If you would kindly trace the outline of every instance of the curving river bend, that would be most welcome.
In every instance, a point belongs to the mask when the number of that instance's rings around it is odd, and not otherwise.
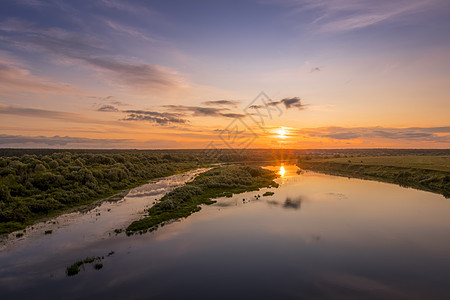
[[[218,199],[216,204],[203,207],[201,211],[180,222],[175,222],[153,232],[138,236],[115,235],[114,229],[123,228],[143,215],[145,209],[170,190],[192,179],[203,170],[196,170],[155,181],[132,190],[125,198],[117,202],[106,202],[89,212],[67,214],[29,229],[23,238],[9,238],[2,243],[0,253],[0,283],[1,299],[88,299],[96,297],[111,299],[333,299],[450,299],[450,201],[439,195],[384,183],[324,175],[311,172],[297,174],[295,165],[284,165],[279,189],[266,189]],[[65,273],[66,267],[88,256],[105,256],[101,271],[87,264],[77,276],[67,277]],[[254,198],[269,190],[276,193],[272,196]],[[278,171],[281,166],[266,166]],[[52,230],[52,234],[44,235],[45,230]]]

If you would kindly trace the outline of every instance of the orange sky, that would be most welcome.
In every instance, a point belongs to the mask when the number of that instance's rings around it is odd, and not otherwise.
[[[444,0],[384,1],[313,1],[309,0],[220,2],[208,3],[194,1],[188,9],[176,1],[159,3],[103,1],[51,6],[44,1],[12,2],[3,7],[0,17],[0,147],[105,148],[202,148],[210,146],[221,148],[247,147],[252,148],[450,148],[450,42],[448,38],[450,5]]]

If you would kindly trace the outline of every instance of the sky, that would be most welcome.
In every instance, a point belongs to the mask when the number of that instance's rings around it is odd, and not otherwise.
[[[123,148],[152,149],[193,148],[202,149],[225,148],[450,148],[450,2],[446,0],[277,0],[243,0],[239,1],[191,0],[120,1],[116,0],[65,1],[49,0],[4,0],[0,12],[0,147],[33,148]]]

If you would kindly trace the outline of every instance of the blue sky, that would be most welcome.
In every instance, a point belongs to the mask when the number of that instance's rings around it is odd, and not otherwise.
[[[262,91],[282,105],[284,116],[266,123],[269,131],[285,126],[292,134],[282,142],[289,147],[449,147],[448,117],[450,110],[449,88],[450,52],[450,3],[444,0],[350,1],[301,0],[219,1],[121,1],[115,0],[73,1],[20,0],[3,2],[0,14],[0,97],[4,146],[45,146],[49,139],[62,137],[83,139],[83,144],[64,144],[59,146],[108,147],[199,147],[216,138],[214,133],[226,127],[232,116],[250,120],[242,110]],[[280,145],[262,131],[258,147]],[[281,100],[295,98],[302,102],[302,109],[284,106]],[[414,130],[412,135],[377,135],[379,128],[391,132]],[[225,99],[231,101],[228,106],[203,103]],[[115,142],[99,143],[107,133]],[[35,143],[37,137],[44,137],[42,144]],[[186,122],[169,122],[178,118]]]

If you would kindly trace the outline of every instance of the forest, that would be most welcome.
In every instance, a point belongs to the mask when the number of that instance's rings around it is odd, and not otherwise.
[[[167,176],[194,168],[197,168],[200,164],[196,158],[190,155],[151,153],[108,153],[100,154],[88,153],[57,152],[52,154],[45,155],[25,154],[21,156],[0,157],[0,233],[5,233],[24,228],[38,218],[62,211],[72,207],[90,203],[95,200],[110,196],[122,190],[131,188],[144,183],[150,179]]]

